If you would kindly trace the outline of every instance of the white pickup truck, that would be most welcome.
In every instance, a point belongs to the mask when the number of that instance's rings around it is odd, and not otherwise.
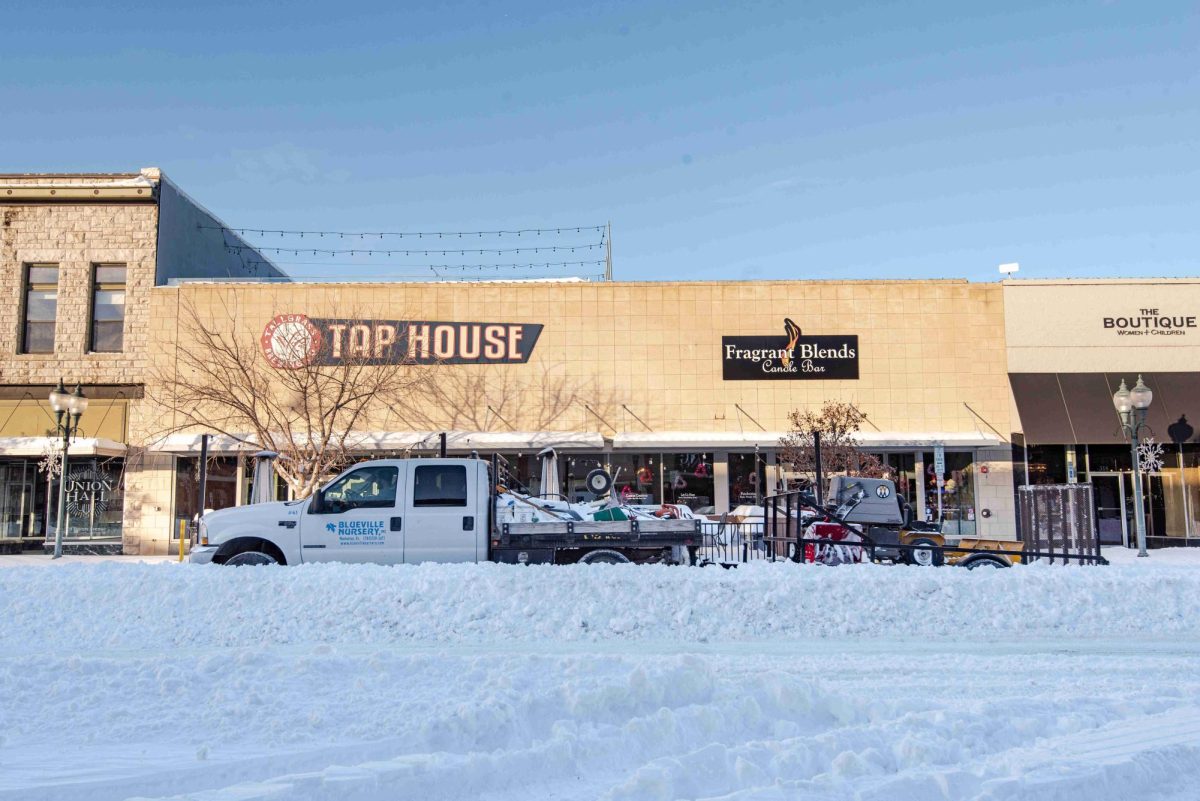
[[[692,547],[701,543],[699,519],[661,519],[631,512],[614,503],[590,505],[587,517],[579,506],[523,494],[496,485],[494,464],[476,458],[424,458],[368,461],[352,466],[307,499],[290,502],[262,503],[209,512],[202,517],[189,561],[230,565],[315,563],[320,562],[400,563],[497,561],[514,563],[691,562]]]

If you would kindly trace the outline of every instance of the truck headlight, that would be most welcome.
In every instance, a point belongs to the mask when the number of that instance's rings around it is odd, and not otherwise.
[[[198,523],[198,540],[200,545],[206,546],[210,544],[209,541],[207,526],[202,517]]]

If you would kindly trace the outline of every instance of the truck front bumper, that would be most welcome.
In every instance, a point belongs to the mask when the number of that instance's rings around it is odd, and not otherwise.
[[[210,564],[218,550],[218,546],[195,546],[190,550],[188,562],[196,564]]]

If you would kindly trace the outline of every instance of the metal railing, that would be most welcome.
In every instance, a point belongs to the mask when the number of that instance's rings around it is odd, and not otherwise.
[[[716,564],[729,567],[757,560],[798,562],[895,561],[918,561],[911,558],[914,552],[928,553],[933,564],[990,560],[1011,563],[1044,560],[1048,563],[1106,565],[1107,561],[1101,556],[1098,537],[1073,549],[1066,541],[1047,540],[1040,549],[1015,540],[1012,548],[987,548],[931,543],[910,544],[897,541],[875,542],[867,532],[855,532],[857,541],[803,536],[807,522],[818,519],[840,522],[834,513],[816,508],[814,497],[806,492],[790,492],[766,497],[764,501],[764,518],[736,523],[723,521],[702,523],[702,542],[697,549],[696,562],[701,565]]]

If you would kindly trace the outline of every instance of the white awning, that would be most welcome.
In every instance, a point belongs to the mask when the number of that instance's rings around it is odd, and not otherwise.
[[[603,436],[597,432],[503,432],[447,431],[447,448],[454,452],[513,450],[539,450],[546,447],[601,450],[604,446]],[[346,440],[351,449],[365,453],[387,451],[428,451],[438,449],[440,431],[406,431],[390,432],[353,432]],[[209,445],[209,453],[254,453],[262,447],[251,434],[236,438],[223,435],[211,435]],[[150,445],[149,450],[172,453],[191,454],[200,452],[201,434],[171,434]]]
[[[184,454],[199,454],[201,447],[201,434],[179,433],[166,436],[148,445],[149,451]],[[209,435],[209,453],[253,453],[263,449],[254,440],[253,436],[248,434],[244,437],[235,438],[225,435]]]
[[[426,431],[422,432],[363,432],[354,434],[348,439],[354,449],[368,451],[377,450],[390,451],[414,449],[423,451],[439,448],[439,437],[444,432],[447,436],[447,448],[451,451],[541,450],[546,447],[600,449],[604,448],[604,438],[599,432],[526,432]]]
[[[653,432],[620,433],[613,436],[613,449],[710,449],[714,450],[777,447],[785,432],[712,432],[666,431]],[[863,447],[890,448],[930,448],[938,444],[951,448],[998,447],[1005,443],[997,437],[976,432],[887,432],[863,431],[856,435]]]
[[[61,441],[58,437],[0,437],[0,456],[42,457],[60,445]],[[69,456],[120,456],[126,454],[127,446],[123,443],[101,438],[77,438],[70,441]]]
[[[613,449],[694,449],[698,448],[715,449],[726,449],[753,448],[757,445],[762,448],[776,447],[785,432],[709,432],[666,431],[654,432],[618,433],[613,436]]]

